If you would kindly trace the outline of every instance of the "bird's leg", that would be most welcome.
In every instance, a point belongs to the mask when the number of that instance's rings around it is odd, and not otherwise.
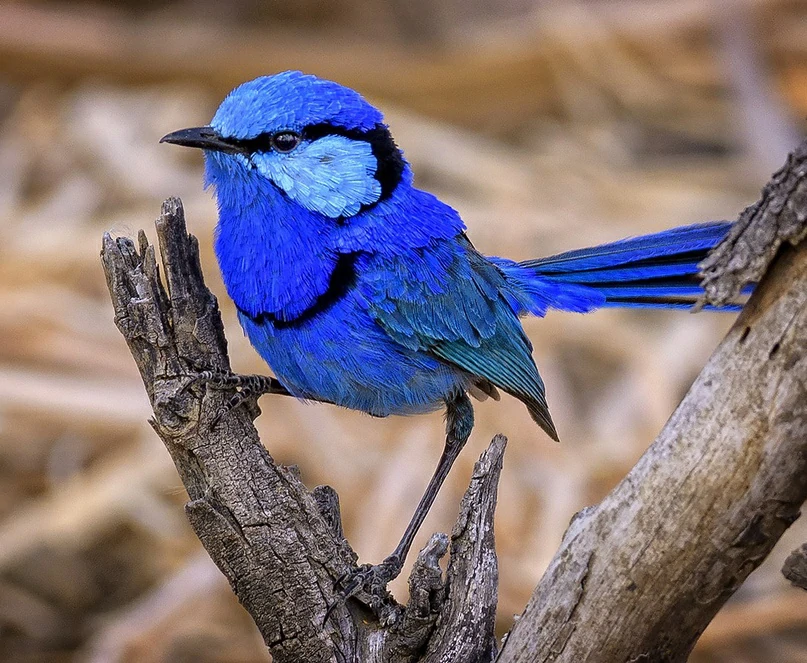
[[[380,599],[384,596],[387,583],[399,575],[417,532],[422,524],[454,462],[470,436],[474,421],[472,404],[466,394],[462,394],[446,401],[446,440],[444,449],[435,471],[400,542],[392,553],[378,565],[363,565],[345,578],[340,579],[341,588],[340,595],[344,600],[363,589],[375,599]]]

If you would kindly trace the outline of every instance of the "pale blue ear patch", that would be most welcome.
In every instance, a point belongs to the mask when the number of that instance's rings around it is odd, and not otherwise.
[[[288,197],[306,209],[320,213],[331,218],[352,216],[358,212],[362,206],[377,202],[381,194],[381,186],[375,176],[378,165],[371,146],[368,142],[337,135],[327,135],[313,141],[301,143],[294,151],[284,154],[273,152],[254,153],[251,158],[257,170],[285,192]]]

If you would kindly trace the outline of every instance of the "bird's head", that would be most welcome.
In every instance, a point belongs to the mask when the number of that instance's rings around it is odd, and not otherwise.
[[[264,178],[298,205],[330,218],[350,217],[390,195],[409,169],[394,142],[380,112],[353,90],[336,83],[294,71],[288,71],[271,76],[260,77],[236,87],[222,102],[209,126],[180,130],[164,136],[161,141],[204,149],[206,158],[207,182],[218,190],[232,179]]]

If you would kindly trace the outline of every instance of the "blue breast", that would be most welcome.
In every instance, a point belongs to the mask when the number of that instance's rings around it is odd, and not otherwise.
[[[215,182],[219,213],[219,219],[214,246],[227,292],[239,309],[251,315],[265,314],[281,320],[292,320],[311,307],[328,288],[332,272],[336,268],[339,255],[330,245],[329,235],[335,227],[333,220],[294,204],[266,179],[256,174],[254,168],[245,157],[209,152],[205,154],[208,182]]]
[[[445,363],[424,353],[408,349],[392,340],[368,313],[366,304],[358,290],[351,290],[315,315],[287,324],[240,315],[241,324],[254,347],[275,373],[279,380],[295,395],[302,398],[323,399],[348,408],[361,410],[377,416],[429,412],[441,406],[445,397],[467,386],[467,375]]]

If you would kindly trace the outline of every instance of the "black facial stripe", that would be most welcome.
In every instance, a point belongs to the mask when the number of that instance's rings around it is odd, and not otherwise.
[[[271,151],[273,133],[263,133],[253,138],[247,139],[226,138],[225,140],[246,155],[250,155],[257,152],[266,152]]]
[[[291,320],[279,319],[272,313],[261,313],[254,315],[249,314],[239,307],[239,311],[259,325],[270,324],[277,329],[281,329],[299,326],[320,313],[325,311],[342,299],[355,283],[356,274],[355,269],[355,264],[358,257],[358,253],[340,254],[335,266],[331,273],[328,286],[325,292],[315,299],[312,305],[297,316]]]
[[[301,132],[303,139],[314,140],[329,135],[336,135],[369,143],[378,165],[375,175],[381,186],[381,200],[385,199],[394,191],[402,176],[405,164],[402,154],[398,148],[388,128],[382,124],[378,124],[372,129],[365,131],[341,127],[326,123],[306,126]],[[266,152],[272,149],[272,133],[265,133],[250,139],[225,139],[231,144],[246,154],[257,152]]]

